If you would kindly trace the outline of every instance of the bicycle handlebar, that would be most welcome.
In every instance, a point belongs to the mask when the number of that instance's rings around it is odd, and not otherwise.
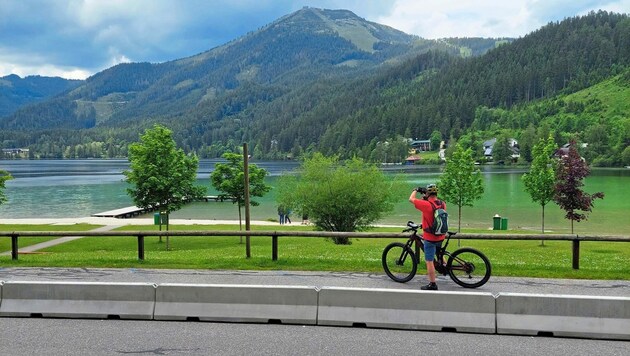
[[[404,233],[412,231],[416,233],[418,232],[418,229],[422,229],[422,225],[418,225],[416,224],[412,221],[408,221],[407,226],[409,227],[401,231]],[[457,232],[452,232],[448,231],[447,233],[448,237],[450,237],[457,234]]]

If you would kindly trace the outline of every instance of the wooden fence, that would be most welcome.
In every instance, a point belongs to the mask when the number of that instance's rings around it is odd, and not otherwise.
[[[333,232],[311,231],[105,231],[101,232],[89,231],[24,231],[14,232],[0,231],[0,237],[11,237],[11,255],[13,260],[18,260],[19,237],[61,237],[72,236],[89,237],[111,237],[116,236],[123,237],[136,236],[138,244],[138,258],[143,261],[145,257],[144,238],[148,236],[245,236],[251,237],[260,236],[272,236],[272,260],[276,261],[278,257],[278,237],[326,238],[337,237],[362,238],[405,239],[409,238],[409,233],[358,232]],[[579,269],[580,241],[630,242],[630,237],[609,235],[603,236],[590,235],[586,236],[563,234],[539,234],[535,235],[523,234],[471,234],[461,233],[451,238],[466,240],[523,240],[572,241],[572,264],[574,269]]]

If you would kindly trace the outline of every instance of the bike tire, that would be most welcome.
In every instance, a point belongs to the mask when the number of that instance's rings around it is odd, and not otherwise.
[[[491,273],[491,266],[490,262],[486,256],[478,250],[471,248],[461,248],[452,253],[447,262],[447,267],[450,278],[459,285],[466,288],[476,288],[482,286],[489,280]]]
[[[406,245],[402,243],[396,242],[388,245],[384,250],[382,256],[382,263],[385,273],[393,280],[400,283],[404,283],[410,281],[415,275],[417,271],[418,262],[414,252]]]

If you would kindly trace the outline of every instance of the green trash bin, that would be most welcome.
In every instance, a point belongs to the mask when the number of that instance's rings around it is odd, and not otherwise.
[[[508,218],[501,218],[501,230],[508,230]]]
[[[160,225],[160,213],[158,212],[159,213],[154,213],[154,225]]]
[[[493,218],[493,230],[501,230],[501,218],[497,213]]]

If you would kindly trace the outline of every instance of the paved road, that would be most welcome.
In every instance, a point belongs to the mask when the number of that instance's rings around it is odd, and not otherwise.
[[[243,284],[266,285],[284,285],[354,287],[359,288],[419,289],[420,284],[426,283],[426,276],[419,276],[405,284],[393,282],[383,273],[310,272],[276,271],[238,271],[190,270],[128,269],[62,268],[0,268],[0,281],[70,281],[125,282],[176,283],[205,284]],[[477,289],[466,289],[458,286],[447,277],[441,276],[437,280],[441,291],[475,292],[489,292],[497,295],[502,292],[608,296],[621,296],[630,297],[630,281],[575,280],[502,277],[492,277],[486,285]]]
[[[92,355],[327,355],[482,355],[486,356],[501,355],[520,356],[544,355],[549,356],[614,355],[627,356],[630,348],[630,342],[556,338],[411,331],[378,329],[226,323],[93,320],[8,318],[0,318],[0,355],[47,355],[51,356]]]
[[[20,318],[0,318],[0,355],[207,355],[365,355],[406,354],[523,355],[628,355],[630,342],[558,338],[474,334],[335,327],[224,323],[54,319]],[[383,274],[320,272],[122,269],[63,268],[0,268],[0,281],[71,281],[234,284],[328,286],[375,288],[419,289],[420,282],[425,283],[425,276],[420,276],[406,284],[395,283]],[[459,287],[444,276],[439,280],[440,290],[465,292],[480,291],[496,294],[503,292],[616,296],[630,296],[630,281],[555,280],[547,279],[494,277],[482,288],[470,290]]]

